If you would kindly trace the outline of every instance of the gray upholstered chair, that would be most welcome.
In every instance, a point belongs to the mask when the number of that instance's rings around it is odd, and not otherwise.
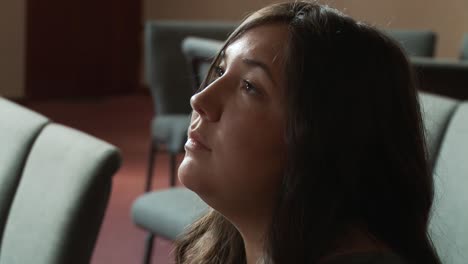
[[[151,124],[151,141],[149,153],[148,168],[145,190],[149,191],[152,187],[152,179],[154,168],[154,158],[161,146],[165,146],[170,156],[170,187],[175,185],[176,154],[182,152],[186,137],[186,133],[188,126],[190,109],[189,100],[192,94],[191,76],[187,68],[185,59],[180,48],[181,42],[186,36],[193,35],[208,38],[224,40],[235,27],[234,23],[179,21],[151,21],[146,23],[145,34],[145,69],[147,82],[151,91],[155,109],[155,115]]]
[[[401,45],[408,55],[412,57],[432,57],[434,56],[437,37],[435,33],[431,31],[427,30],[408,30],[394,29],[390,29],[384,31],[391,37],[401,44]]]
[[[132,206],[132,215],[134,223],[140,227],[154,234],[173,240],[178,236],[185,227],[196,219],[207,207],[194,193],[184,188],[173,188],[165,190],[147,193],[139,197]],[[211,63],[211,59],[221,47],[222,42],[218,41],[194,37],[188,37],[182,41],[182,50],[186,57],[189,65],[192,66],[193,85],[197,87],[206,74]],[[149,263],[151,251],[147,252],[149,258],[145,258],[145,263]]]
[[[147,239],[143,263],[149,264],[151,260],[153,240],[155,235],[173,240],[180,234],[183,229],[197,218],[208,207],[194,193],[184,188],[173,188],[171,189],[147,193],[135,201],[132,207],[132,214],[133,222],[138,226],[149,231],[150,234]],[[190,84],[193,89],[199,86],[207,71],[211,63],[211,59],[221,47],[222,42],[214,40],[194,37],[188,37],[182,41],[179,45],[186,59],[186,65],[189,65],[192,79]]]
[[[190,36],[182,40],[182,50],[188,63],[192,78],[191,77],[193,88],[194,90],[198,89],[208,72],[215,55],[222,48],[223,42],[216,40],[209,39]]]
[[[465,35],[464,33],[462,44],[460,56],[460,60],[464,60],[464,61],[468,60],[468,33],[466,33]]]
[[[161,146],[165,146],[170,156],[170,186],[174,186],[176,181],[176,155],[182,151],[186,140],[187,129],[189,124],[189,115],[191,111],[189,101],[193,91],[191,80],[192,75],[188,70],[187,64],[181,49],[181,42],[186,36],[193,35],[208,38],[224,40],[235,27],[236,23],[222,22],[168,21],[151,21],[146,23],[145,34],[145,68],[147,81],[151,91],[155,108],[155,115],[151,124],[151,139],[145,188],[146,193],[152,189],[152,181],[155,157]],[[155,234],[150,232],[146,240],[144,262],[149,264]],[[151,211],[151,205],[144,210]]]
[[[430,225],[430,232],[435,246],[444,264],[462,264],[467,262],[468,258],[468,194],[466,190],[468,183],[468,102],[455,100],[426,94],[422,94],[423,118],[427,132],[429,157],[434,171],[435,196]]]
[[[118,150],[112,145],[73,129],[52,123],[45,117],[17,105],[5,99],[0,98],[0,249],[0,264],[16,264],[31,263],[40,264],[89,263],[108,202],[111,188],[112,177],[120,165],[120,156]]]
[[[22,171],[28,155],[32,146],[38,135],[49,122],[47,118],[41,115],[20,107],[0,97],[0,176],[0,245],[8,215],[17,187],[21,178]]]

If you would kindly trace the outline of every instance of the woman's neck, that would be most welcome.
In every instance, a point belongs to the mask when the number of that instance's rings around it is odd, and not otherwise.
[[[264,249],[263,243],[259,242],[251,241],[244,239],[245,250],[246,256],[246,263],[249,264],[262,264],[261,260],[263,257],[264,251],[263,247]]]
[[[244,217],[241,219],[230,219],[231,223],[235,226],[241,235],[242,239],[243,239],[246,259],[247,264],[258,264],[262,263],[261,258],[262,260],[264,256],[265,246],[265,235],[268,231],[269,221],[266,220],[270,217],[262,217],[260,213],[256,215],[251,217]]]

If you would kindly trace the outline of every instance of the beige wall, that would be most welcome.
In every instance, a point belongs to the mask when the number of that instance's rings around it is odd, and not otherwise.
[[[0,1],[0,95],[11,98],[18,98],[24,96],[25,64],[25,0],[7,0],[3,1]]]
[[[438,32],[437,57],[458,57],[463,32],[468,32],[468,15],[464,15],[468,10],[468,1],[463,0],[346,0],[325,0],[320,2],[327,3],[360,20],[385,28],[401,28],[430,29]],[[252,11],[270,3],[279,1],[265,0],[145,0],[144,7],[145,19],[194,19],[237,20],[243,17],[248,11]]]
[[[145,8],[144,14],[147,19],[189,19],[202,20],[206,19],[221,20],[238,20],[248,13],[250,11],[254,11],[266,5],[278,1],[266,0],[145,0],[144,4]]]

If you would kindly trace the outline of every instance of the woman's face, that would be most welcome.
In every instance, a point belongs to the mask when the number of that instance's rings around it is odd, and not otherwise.
[[[285,82],[283,64],[288,36],[287,26],[277,24],[256,27],[247,31],[238,39],[228,46],[215,70],[216,76],[209,86],[191,97],[192,115],[191,122],[188,132],[188,140],[185,146],[186,151],[184,159],[179,169],[179,178],[184,185],[195,192],[212,207],[224,213],[234,213],[240,210],[247,212],[251,209],[259,213],[260,208],[267,209],[271,207],[282,176],[285,160],[285,108],[283,100]]]

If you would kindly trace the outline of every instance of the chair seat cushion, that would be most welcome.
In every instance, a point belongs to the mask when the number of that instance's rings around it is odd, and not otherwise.
[[[171,240],[174,240],[178,235],[182,234],[185,228],[192,223],[206,211],[208,207],[195,193],[185,188],[172,188],[165,190],[152,192],[141,196],[136,200],[132,207],[132,214],[133,222],[144,229],[153,233]]]

